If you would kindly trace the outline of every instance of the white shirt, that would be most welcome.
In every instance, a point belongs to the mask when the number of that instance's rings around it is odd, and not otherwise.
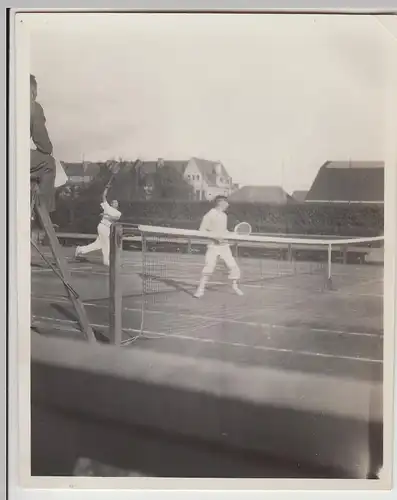
[[[116,222],[121,216],[121,212],[115,208],[111,206],[105,201],[106,202],[101,203],[101,206],[103,210],[102,218],[101,223],[102,223],[110,227],[112,223]]]
[[[227,232],[227,217],[226,213],[220,211],[214,208],[213,208],[204,216],[202,222],[200,226],[200,231],[207,231],[215,234],[220,237],[224,236]],[[208,244],[213,244],[212,242]]]

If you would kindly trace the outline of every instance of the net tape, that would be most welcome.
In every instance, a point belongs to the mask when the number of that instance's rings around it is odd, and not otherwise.
[[[384,241],[384,236],[355,238],[338,238],[332,239],[310,238],[293,238],[286,236],[273,236],[257,235],[253,234],[249,235],[240,235],[233,232],[229,232],[222,234],[215,234],[203,231],[195,230],[189,230],[159,226],[137,225],[136,228],[142,235],[155,237],[160,236],[169,237],[202,239],[210,241],[214,239],[222,239],[230,242],[265,243],[295,244],[314,245],[347,245],[377,242]]]

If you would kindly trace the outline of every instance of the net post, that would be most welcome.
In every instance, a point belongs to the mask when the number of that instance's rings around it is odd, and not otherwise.
[[[142,277],[141,312],[140,336],[144,334],[145,319],[146,305],[147,283],[146,268],[147,246],[147,239],[145,234],[142,230],[140,233],[141,243],[141,257],[142,273]]]
[[[327,270],[327,280],[326,285],[327,289],[331,290],[332,288],[332,268],[331,270],[332,262],[332,245],[330,242],[328,245],[328,256],[327,263],[328,261]]]
[[[111,344],[120,346],[122,341],[122,297],[121,274],[121,263],[122,241],[122,235],[123,233],[122,224],[112,224],[110,234],[110,259],[109,282],[109,339]]]

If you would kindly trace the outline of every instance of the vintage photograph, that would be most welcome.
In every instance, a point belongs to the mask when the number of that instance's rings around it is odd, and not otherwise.
[[[387,57],[396,47],[390,30],[397,22],[389,16],[326,14],[275,14],[23,13],[29,37],[30,135],[31,270],[30,475],[36,477],[85,477],[299,479],[354,479],[381,482],[384,462],[384,219],[386,160]]]

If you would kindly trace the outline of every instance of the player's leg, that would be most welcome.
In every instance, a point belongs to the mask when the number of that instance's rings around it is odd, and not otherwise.
[[[232,280],[232,287],[235,292],[242,297],[243,293],[239,287],[238,284],[241,275],[239,267],[234,257],[233,257],[231,249],[229,245],[225,245],[220,248],[219,255],[225,263],[228,268],[229,272],[229,279]]]
[[[96,240],[90,244],[83,246],[77,246],[75,252],[75,257],[77,258],[82,255],[84,255],[91,252],[99,250],[102,248],[99,233],[101,224],[99,224],[98,227],[98,236]]]
[[[102,251],[103,260],[103,264],[107,266],[111,265],[109,261],[110,257],[110,227],[104,224],[100,224],[100,226],[98,229],[100,243]]]
[[[202,271],[200,282],[195,294],[196,298],[202,297],[205,291],[206,286],[210,277],[214,271],[217,262],[218,254],[217,248],[214,244],[213,246],[208,246],[205,257],[205,265]]]

